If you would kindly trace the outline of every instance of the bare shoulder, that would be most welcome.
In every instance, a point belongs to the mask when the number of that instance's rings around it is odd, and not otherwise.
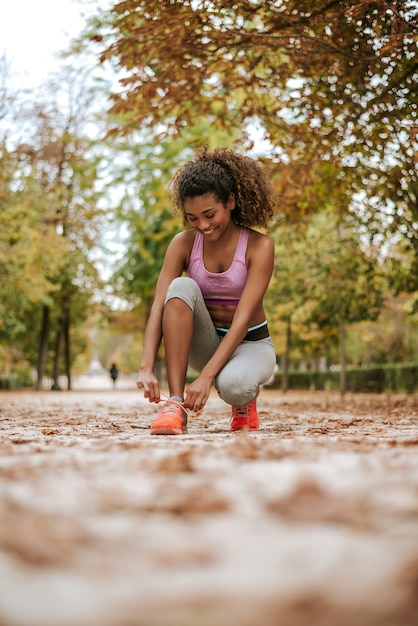
[[[249,229],[248,245],[247,247],[248,253],[251,257],[254,254],[263,254],[270,255],[274,254],[274,244],[271,238],[268,236],[255,230]]]
[[[191,250],[193,245],[194,232],[184,231],[179,233],[173,237],[166,251],[162,267],[159,278],[159,284],[164,284],[166,289],[168,285],[173,278],[183,275],[182,274],[188,266]]]
[[[181,232],[174,236],[170,243],[168,247],[166,256],[172,260],[174,258],[182,260],[184,266],[187,266],[194,240],[195,236],[195,230],[187,230]]]
[[[174,236],[170,243],[169,248],[178,251],[176,252],[182,251],[186,252],[191,250],[194,241],[195,235],[195,230],[187,230],[179,233]]]

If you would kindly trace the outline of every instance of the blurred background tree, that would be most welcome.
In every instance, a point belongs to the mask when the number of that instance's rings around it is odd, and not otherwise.
[[[85,74],[68,67],[48,85],[44,102],[22,102],[15,114],[14,125],[9,122],[3,135],[0,162],[2,173],[0,275],[4,297],[0,311],[0,334],[3,339],[3,347],[21,355],[37,372],[37,387],[41,387],[47,359],[51,360],[48,372],[56,389],[60,373],[65,373],[69,389],[71,385],[71,331],[88,313],[87,306],[99,286],[98,273],[89,255],[97,239],[98,230],[103,223],[97,188],[99,155],[95,152],[94,141],[85,132],[85,126],[93,122],[91,103],[97,87]]]

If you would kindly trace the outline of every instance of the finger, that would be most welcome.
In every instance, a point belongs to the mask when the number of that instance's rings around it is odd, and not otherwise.
[[[192,393],[188,393],[186,397],[186,399],[184,403],[185,408],[187,408],[194,411],[195,412],[200,411],[203,407],[205,402],[201,400],[199,394]]]
[[[197,402],[196,401],[194,410],[197,412],[198,412],[202,411],[207,401],[208,397],[205,393],[199,400],[199,402]]]
[[[149,395],[149,402],[152,403],[159,403],[160,400],[159,395],[154,393],[154,391],[151,391]]]
[[[158,381],[154,381],[152,385],[155,397],[158,398],[160,397],[160,390],[159,383]]]
[[[153,383],[150,385],[149,392],[149,402],[154,403],[159,403],[160,401],[160,392],[158,383]]]
[[[203,409],[205,403],[203,402],[205,401],[198,401],[200,402],[196,402],[193,407],[194,412],[198,413],[199,412]]]
[[[194,408],[195,401],[194,396],[194,394],[191,394],[188,392],[185,399],[183,405],[184,403],[185,408],[193,410]]]

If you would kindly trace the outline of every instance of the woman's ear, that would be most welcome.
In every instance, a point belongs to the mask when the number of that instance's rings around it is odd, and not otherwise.
[[[227,204],[227,208],[232,211],[233,210],[235,209],[236,205],[235,198],[235,194],[231,192],[228,199]]]

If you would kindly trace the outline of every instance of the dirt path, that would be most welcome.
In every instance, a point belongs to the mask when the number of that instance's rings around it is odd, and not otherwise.
[[[418,401],[417,397],[349,396],[343,402],[334,394],[286,394],[264,390],[259,402],[262,430],[252,434],[228,432],[229,409],[213,395],[203,413],[190,420],[189,434],[178,437],[150,437],[148,427],[157,409],[144,401],[138,392],[127,390],[65,392],[0,392],[0,626],[302,626],[416,626],[418,622]]]

